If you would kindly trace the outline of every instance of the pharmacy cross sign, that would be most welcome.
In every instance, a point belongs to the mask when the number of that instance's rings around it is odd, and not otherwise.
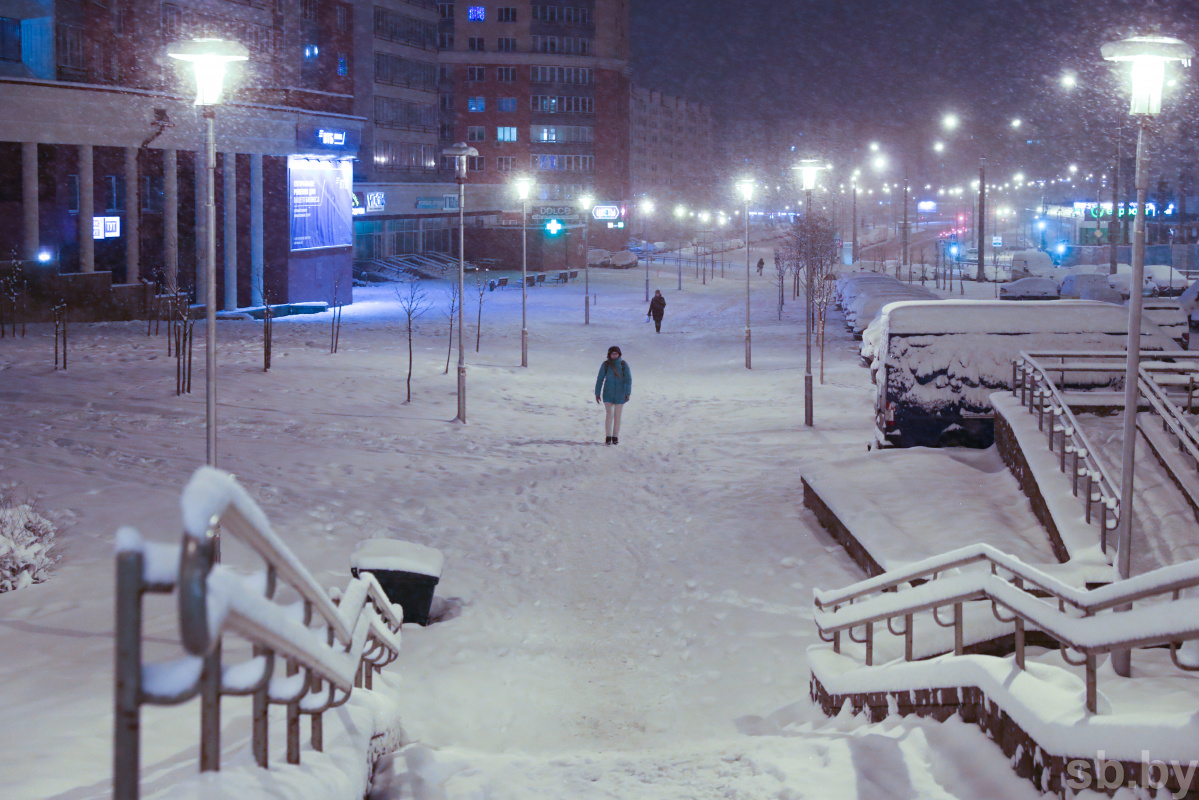
[[[556,219],[551,219],[545,226],[546,231],[553,235],[557,235],[563,228],[563,224]]]

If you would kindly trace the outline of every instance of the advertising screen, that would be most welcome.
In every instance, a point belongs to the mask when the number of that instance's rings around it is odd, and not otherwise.
[[[289,156],[288,174],[291,238],[291,251],[352,246],[352,167],[349,161],[323,160]]]

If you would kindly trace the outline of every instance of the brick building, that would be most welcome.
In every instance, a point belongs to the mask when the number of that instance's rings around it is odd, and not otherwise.
[[[665,208],[680,202],[695,205],[704,205],[727,196],[731,190],[727,176],[714,173],[715,158],[712,116],[710,106],[634,85],[630,95],[630,159],[633,196],[650,198]]]

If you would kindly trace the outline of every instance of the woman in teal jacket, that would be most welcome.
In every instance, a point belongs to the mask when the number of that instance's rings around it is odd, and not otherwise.
[[[607,358],[600,367],[595,389],[596,403],[603,402],[606,412],[605,426],[606,436],[606,444],[618,444],[618,439],[622,408],[631,396],[632,384],[631,371],[627,363],[622,358],[622,352],[618,346],[609,347]]]

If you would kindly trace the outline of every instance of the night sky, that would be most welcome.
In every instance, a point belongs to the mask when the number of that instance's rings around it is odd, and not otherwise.
[[[1088,0],[889,0],[632,0],[633,77],[638,84],[710,103],[718,117],[733,121],[744,115],[778,121],[806,117],[836,118],[884,128],[935,119],[951,108],[997,124],[1011,115],[1031,116],[1060,114],[1057,81],[1063,69],[1073,69],[1100,89],[1112,71],[1099,57],[1100,44],[1134,34],[1175,35],[1196,45],[1199,2]]]

